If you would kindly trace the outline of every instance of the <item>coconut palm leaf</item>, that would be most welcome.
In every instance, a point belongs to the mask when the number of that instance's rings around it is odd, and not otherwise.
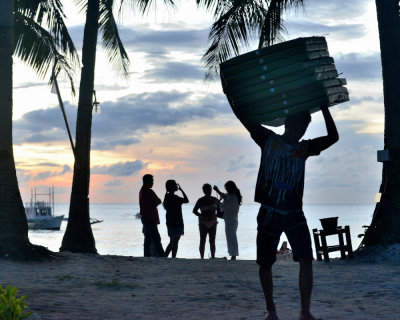
[[[215,76],[219,74],[219,64],[224,61],[235,55],[239,55],[242,45],[248,46],[250,40],[255,38],[257,31],[261,29],[264,23],[264,17],[267,11],[255,1],[247,0],[232,0],[230,1],[221,1],[215,7],[214,16],[217,20],[213,24],[209,35],[210,47],[204,55],[202,61],[205,66],[205,71],[206,79],[212,80]],[[208,4],[206,4],[208,9],[212,7]]]
[[[268,9],[266,15],[264,19],[264,23],[260,31],[259,44],[259,48],[273,44],[273,43],[283,41],[282,33],[286,33],[286,29],[284,25],[284,21],[282,17],[283,12],[287,11],[291,8],[297,9],[304,6],[304,0],[271,0],[268,5]]]
[[[53,36],[55,41],[58,45],[63,53],[69,55],[71,59],[78,60],[78,55],[74,44],[70,36],[64,21],[65,16],[62,4],[60,0],[15,0],[15,4],[16,10],[24,16],[32,19],[40,25],[45,27]]]
[[[241,53],[242,47],[248,47],[250,40],[258,38],[259,47],[272,44],[276,41],[281,41],[283,38],[282,34],[286,32],[282,15],[283,11],[293,7],[297,7],[303,4],[303,0],[216,0],[196,0],[198,6],[203,7],[209,11],[213,11],[215,21],[211,28],[209,35],[210,46],[204,55],[202,59],[204,66],[206,79],[211,80],[219,75],[219,64],[224,61],[232,57]]]
[[[102,35],[102,43],[111,64],[117,75],[122,77],[126,79],[129,77],[129,69],[130,63],[128,55],[124,47],[120,37],[116,22],[114,18],[113,12],[114,0],[103,0],[100,2],[99,23],[100,27],[100,31]]]
[[[119,14],[123,13],[122,12],[122,8],[126,5],[129,5],[132,10],[136,8],[138,8],[140,13],[144,14],[144,13],[148,12],[153,3],[153,0],[138,0],[134,1],[130,0],[120,0],[120,5]],[[170,5],[173,9],[175,6],[175,4],[173,0],[163,0],[165,5]],[[155,7],[158,4],[154,3]]]
[[[71,60],[67,59],[61,54],[58,51],[57,45],[52,34],[42,27],[34,20],[21,14],[19,11],[14,13],[14,23],[15,37],[14,41],[15,45],[14,54],[20,58],[24,62],[33,68],[40,77],[45,77],[49,70],[49,67],[55,63],[54,70],[55,74],[58,75],[60,71],[64,71],[70,80],[72,93],[75,94],[73,79],[74,75],[74,69],[73,64],[71,67]]]

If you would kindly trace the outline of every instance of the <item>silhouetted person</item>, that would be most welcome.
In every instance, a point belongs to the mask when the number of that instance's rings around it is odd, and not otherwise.
[[[153,255],[151,250],[152,244],[156,255],[160,257],[164,257],[164,251],[161,242],[161,238],[157,227],[160,222],[158,213],[157,206],[161,204],[161,200],[160,200],[152,189],[154,182],[153,175],[147,174],[142,177],[143,185],[139,193],[139,200],[141,219],[143,225],[144,241],[144,256],[149,257]]]
[[[291,253],[291,249],[287,247],[289,246],[288,245],[287,241],[283,241],[283,242],[280,248],[277,252],[277,254],[283,255],[286,254]]]
[[[247,129],[256,143],[260,146],[262,153],[255,194],[255,201],[261,204],[257,219],[258,224],[257,245],[257,262],[260,267],[259,271],[260,279],[265,297],[268,314],[266,319],[271,320],[278,319],[273,298],[272,266],[276,259],[277,248],[281,233],[285,232],[291,246],[294,260],[300,263],[299,283],[301,296],[301,310],[300,319],[306,320],[315,319],[310,312],[310,304],[313,281],[312,261],[313,257],[309,230],[302,209],[302,200],[303,196],[305,163],[308,156],[316,156],[336,142],[339,138],[336,127],[327,106],[323,106],[322,110],[328,135],[310,140],[300,140],[304,134],[311,120],[311,115],[307,112],[287,117],[283,135],[278,135],[259,124],[251,123],[241,120],[243,124]]]
[[[214,186],[214,190],[220,195],[223,200],[221,207],[223,214],[223,218],[225,222],[225,230],[228,250],[228,254],[231,256],[231,260],[236,260],[236,258],[239,254],[237,237],[238,219],[239,206],[241,205],[242,200],[242,196],[239,190],[236,185],[233,181],[229,181],[225,183],[225,190],[228,192],[226,193],[221,192],[217,186]]]
[[[168,231],[168,235],[170,238],[170,242],[167,247],[165,251],[165,257],[167,257],[172,250],[172,258],[175,258],[177,253],[178,247],[178,243],[181,237],[184,233],[184,226],[182,214],[182,204],[189,202],[188,198],[182,188],[177,184],[175,180],[168,180],[166,183],[166,189],[167,191],[164,200],[163,205],[166,211],[166,223]],[[180,190],[183,196],[184,197],[180,197],[174,194],[179,190]]]
[[[205,243],[208,234],[209,240],[211,254],[211,258],[214,259],[216,249],[215,244],[215,240],[217,228],[217,216],[216,214],[220,204],[219,200],[211,195],[212,191],[211,184],[205,183],[202,188],[205,195],[197,200],[193,210],[194,214],[199,217],[200,244],[199,248],[201,259],[205,258],[204,257]]]

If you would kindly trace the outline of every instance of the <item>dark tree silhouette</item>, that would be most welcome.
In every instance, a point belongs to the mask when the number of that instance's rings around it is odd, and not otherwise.
[[[86,13],[86,19],[84,31],[82,54],[82,65],[80,84],[76,129],[75,162],[67,228],[59,251],[66,251],[86,253],[97,253],[90,223],[89,199],[91,134],[93,101],[97,40],[99,29],[102,34],[102,41],[112,65],[119,75],[127,78],[129,74],[129,59],[119,35],[117,25],[113,14],[113,10],[118,1],[121,7],[126,2],[138,7],[140,12],[145,13],[151,4],[152,0],[108,0],[77,0]],[[173,0],[164,0],[165,3],[173,4]]]
[[[367,230],[362,243],[363,247],[378,244],[400,243],[400,124],[400,91],[399,87],[400,77],[400,9],[398,0],[376,0],[377,17],[380,43],[383,81],[385,122],[384,137],[384,149],[389,151],[391,160],[383,163],[382,176],[382,182],[380,187],[381,201],[377,203],[371,224]]]
[[[0,257],[7,256],[25,259],[49,256],[50,252],[45,248],[31,244],[28,237],[28,226],[23,204],[18,185],[13,151],[12,136],[12,120],[13,102],[12,98],[13,68],[13,54],[19,57],[36,71],[41,77],[46,75],[49,63],[58,60],[55,65],[55,71],[59,72],[62,68],[71,76],[72,69],[62,55],[58,54],[58,49],[70,53],[74,58],[76,51],[66,30],[63,20],[62,7],[51,7],[41,6],[46,1],[4,0],[0,2],[0,68],[1,72],[0,83]],[[45,22],[51,31],[43,30],[42,23],[35,13],[39,10],[50,18]],[[54,20],[55,15],[59,18]]]

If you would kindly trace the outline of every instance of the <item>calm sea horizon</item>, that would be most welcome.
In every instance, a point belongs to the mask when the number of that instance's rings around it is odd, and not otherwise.
[[[138,204],[90,204],[90,216],[104,222],[91,225],[93,232],[98,253],[102,255],[118,255],[139,257],[143,255],[143,237],[141,220],[135,216],[139,209]],[[310,229],[316,228],[321,229],[321,225],[319,219],[329,217],[339,217],[338,226],[350,226],[353,251],[357,248],[362,240],[357,235],[364,232],[363,225],[370,225],[375,204],[368,205],[304,205],[303,209]],[[238,259],[256,260],[256,220],[259,204],[242,204],[239,213],[239,225],[238,229],[239,255]],[[199,235],[197,218],[192,212],[194,204],[187,204],[182,206],[185,228],[185,233],[179,243],[178,258],[199,258]],[[32,243],[44,246],[53,251],[58,251],[66,228],[67,222],[63,220],[60,231],[36,230],[29,230],[29,238]],[[228,257],[223,219],[218,219],[219,223],[217,228],[216,245],[216,257]],[[164,249],[169,242],[165,220],[165,209],[159,207],[160,224],[159,229]],[[69,204],[55,203],[55,215],[61,215],[68,216]],[[328,246],[338,244],[337,236],[328,236]],[[205,257],[209,257],[209,246],[207,241]],[[330,257],[338,257],[340,252],[330,253]],[[287,239],[283,233],[281,242]],[[313,243],[314,257],[315,252]]]

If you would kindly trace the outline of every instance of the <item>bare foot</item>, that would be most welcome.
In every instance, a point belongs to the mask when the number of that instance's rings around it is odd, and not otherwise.
[[[267,316],[266,316],[265,320],[279,320],[279,319],[276,312],[275,311],[273,312],[268,312]]]

